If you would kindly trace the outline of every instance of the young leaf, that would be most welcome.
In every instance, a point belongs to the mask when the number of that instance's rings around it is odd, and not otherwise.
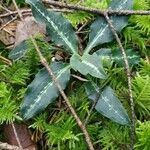
[[[128,125],[130,123],[129,118],[126,111],[119,100],[118,99],[115,95],[113,90],[112,88],[108,86],[103,90],[97,103],[95,107],[96,110],[106,117],[112,120],[113,121],[123,125]],[[86,83],[88,84],[85,84],[86,94],[87,92],[88,97],[94,101],[96,100],[96,95],[98,94],[97,90],[97,86],[92,86],[94,85],[90,83]]]
[[[76,36],[70,23],[63,17],[61,13],[49,11],[44,6],[40,1],[36,0],[27,0],[27,4],[28,2],[32,7],[32,11],[33,15],[37,21],[41,22],[46,24],[47,31],[50,36],[53,42],[54,41],[58,46],[63,45],[66,49],[67,50],[72,53],[77,53],[78,47],[77,40],[77,36]]]
[[[89,41],[87,46],[85,50],[85,53],[89,53],[90,50],[94,47],[100,44],[101,44],[112,41],[114,37],[107,22],[104,17],[97,17],[97,18],[94,23],[92,23],[91,27],[91,31],[89,35]],[[131,9],[133,5],[133,0],[113,0],[109,8],[115,10]],[[124,16],[113,16],[111,17],[113,25],[118,32],[120,32],[127,24],[128,17]]]
[[[46,69],[42,69],[36,76],[34,80],[32,82],[28,87],[25,95],[23,104],[21,110],[21,111],[23,118],[27,120],[27,119],[31,118],[35,115],[40,112],[44,109],[58,97],[59,93],[58,89],[55,85],[55,84],[50,77]],[[70,78],[70,67],[71,66],[60,63],[55,62],[50,66],[62,88],[65,89],[66,85]]]
[[[17,60],[23,57],[25,54],[27,50],[28,46],[27,41],[24,41],[22,42],[13,49],[9,54],[9,58],[15,60]]]
[[[78,55],[74,54],[71,58],[70,62],[71,66],[75,71],[79,71],[81,74],[85,75],[90,74],[91,76],[103,79],[107,78],[106,77],[106,75],[102,65],[100,59],[95,52],[93,55],[91,55],[87,54],[82,56],[82,57]]]

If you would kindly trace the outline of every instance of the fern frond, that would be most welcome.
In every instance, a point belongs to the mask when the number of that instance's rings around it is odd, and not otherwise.
[[[4,82],[0,82],[0,124],[3,124],[4,122],[6,123],[10,123],[14,121],[17,117],[16,113],[18,109],[17,105],[15,103],[11,97],[12,93],[11,90],[8,89],[6,84]]]
[[[137,141],[135,145],[135,150],[148,150],[150,147],[150,141],[149,143],[150,139],[150,121],[146,121],[142,123],[140,121],[139,123],[139,127],[136,128]]]
[[[143,32],[144,32],[144,34],[149,36],[150,34],[150,17],[149,15],[145,16],[135,16],[137,15],[130,17],[130,21],[129,19],[130,22],[135,24],[135,27]],[[137,10],[149,10],[150,8],[149,2],[146,0],[139,0],[141,1],[137,0],[134,0],[134,9]]]
[[[46,119],[47,121],[47,116],[46,112],[42,114],[41,114],[34,118],[34,123],[29,126],[29,128],[31,128],[41,131],[41,132],[44,131],[45,127],[46,129],[47,124]]]
[[[66,14],[65,17],[70,21],[72,25],[76,28],[78,24],[83,24],[87,22],[93,18],[94,18],[93,15],[85,12],[79,11],[81,12],[75,12],[72,14]]]
[[[134,45],[139,47],[139,49],[146,49],[145,43],[145,39],[140,35],[142,34],[141,30],[134,29],[136,28],[134,27],[128,27],[123,30],[123,35],[125,39],[125,43],[126,45],[130,43],[134,46]]]
[[[116,67],[108,69],[108,73],[107,71],[108,76],[106,80],[105,79],[104,83],[102,83],[103,86],[110,85],[113,89],[117,90],[117,89],[121,90],[126,87],[127,87],[126,80],[126,78],[125,73],[123,68],[114,68]]]
[[[26,84],[26,80],[29,79],[30,72],[29,68],[25,65],[23,61],[18,61],[14,63],[13,64],[13,65],[6,68],[4,72],[3,72],[5,79],[11,83],[20,85],[24,85]]]
[[[148,76],[142,77],[144,76],[137,75],[133,81],[132,83],[133,91],[134,99],[135,101],[136,111],[140,113],[141,117],[143,115],[149,115],[150,113],[150,83],[149,85],[150,81],[150,77]]]
[[[68,128],[66,128],[67,126],[66,127],[66,122],[62,123],[64,124],[52,125],[47,126],[47,130],[46,131],[47,135],[48,143],[52,145],[56,144],[58,145],[58,149],[59,149],[61,145],[61,149],[63,150],[68,149],[70,149],[70,150],[75,148],[75,143],[78,142],[79,142],[79,136],[82,134],[74,134],[72,130]],[[65,143],[65,147],[64,145]],[[71,122],[70,123],[71,125]]]
[[[126,127],[122,127],[116,124],[112,123],[107,123],[103,128],[103,129],[99,131],[99,142],[101,142],[103,146],[102,150],[110,150],[125,149],[129,149],[129,145],[130,141],[129,140],[129,129]]]
[[[75,125],[76,127],[76,123],[73,117],[65,113],[67,112],[60,112],[56,117],[54,122],[51,124],[46,123],[45,128],[44,130],[46,135],[46,140],[48,144],[49,145],[54,146],[52,145],[57,145],[58,149],[64,150],[66,149],[70,149],[70,150],[75,148],[76,143],[80,142],[79,141],[79,137],[82,135],[80,133],[76,133],[74,130]],[[64,145],[65,143],[65,147]]]
[[[74,120],[72,116],[68,115],[65,111],[60,111],[62,112],[58,112],[53,118],[52,116],[52,123],[50,123],[46,120],[48,120],[48,116],[47,112],[41,114],[34,119],[34,123],[30,125],[30,129],[31,128],[35,129],[35,132],[39,131],[44,135],[46,139],[46,144],[50,147],[46,149],[52,149],[55,147],[57,147],[57,149],[65,150],[66,149],[70,149],[70,150],[75,148],[75,145],[79,140],[78,136],[81,134],[77,133],[74,133],[74,127],[76,126],[76,122]]]
[[[144,60],[142,60],[140,65],[139,68],[140,66],[139,73],[141,76],[146,76],[148,75],[150,78],[150,64],[148,63]]]
[[[81,4],[87,7],[95,8],[100,9],[104,9],[108,7],[108,1],[106,0],[99,0],[101,1],[97,0],[84,0]]]
[[[147,0],[134,0],[134,5],[133,9],[136,10],[148,10],[149,8],[149,4]]]
[[[135,16],[132,18],[132,22],[135,22],[136,24],[135,28],[136,26],[138,30],[139,29],[145,33],[146,35],[150,35],[150,16],[148,15],[146,16]]]
[[[94,16],[92,14],[80,11],[81,12],[75,12],[71,14],[65,14],[65,17],[70,21],[72,25],[76,28],[78,24],[83,24],[88,22],[92,20],[93,18],[94,20]],[[78,3],[79,4],[83,6],[88,7],[102,9],[107,8],[108,4],[107,0],[97,1],[99,0],[86,0],[82,1],[76,0],[70,0],[67,2],[74,4]]]

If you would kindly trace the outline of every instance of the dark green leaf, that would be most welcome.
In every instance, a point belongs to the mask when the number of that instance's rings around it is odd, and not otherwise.
[[[103,48],[95,52],[102,60],[108,60],[110,63],[111,61],[117,63],[118,66],[120,67],[124,67],[124,60],[122,55],[121,50],[117,49],[115,49],[111,51],[111,49]],[[127,49],[126,52],[129,64],[131,66],[138,64],[140,61],[140,57],[137,52],[131,49]]]
[[[130,66],[132,66],[139,63],[140,61],[140,57],[137,52],[132,50],[133,49],[127,49],[126,52],[128,60]],[[112,60],[118,64],[118,66],[122,67],[126,65],[124,65],[124,60],[120,49],[116,49],[112,51]]]
[[[100,59],[95,52],[93,55],[91,55],[87,54],[82,56],[82,57],[78,55],[76,55],[76,54],[72,56],[70,62],[71,66],[75,71],[79,71],[81,74],[86,75],[90,74],[90,75],[98,78],[105,79],[106,77],[106,75],[102,65]]]
[[[36,76],[35,78],[29,86],[28,85],[27,91],[25,95],[23,104],[21,110],[22,115],[24,119],[28,119],[33,117],[35,115],[43,110],[58,97],[59,93],[58,89],[50,77],[46,69],[42,69]],[[56,77],[62,88],[65,89],[66,85],[70,78],[70,67],[71,66],[60,63],[58,63],[55,62],[51,65],[50,66]]]
[[[112,120],[113,121],[123,125],[128,125],[130,123],[129,118],[126,111],[119,100],[118,99],[115,95],[113,90],[112,88],[108,86],[103,90],[97,103],[95,107],[96,110],[106,117]],[[86,83],[85,87],[86,91],[87,94],[90,99],[94,101],[96,100],[96,96],[98,93],[98,87],[93,84],[89,83]]]
[[[9,54],[9,58],[15,60],[22,58],[25,54],[27,50],[28,46],[27,41],[24,41],[22,42],[13,49]]]
[[[101,17],[99,16],[91,26],[91,31],[89,35],[89,41],[87,46],[85,50],[85,53],[87,53],[94,47],[100,44],[101,44],[112,41],[114,37],[111,31],[109,26],[104,17]],[[133,5],[133,0],[113,0],[109,8],[110,9],[117,10],[130,9],[128,10],[132,9]],[[127,25],[128,17],[126,16],[113,16],[111,17],[113,25],[118,32],[119,32]]]
[[[41,22],[46,24],[46,26],[48,33],[53,41],[59,46],[63,45],[66,49],[67,50],[72,53],[77,53],[78,47],[77,40],[77,36],[76,36],[70,23],[63,17],[61,13],[57,12],[48,11],[40,1],[34,0],[27,0],[27,4],[28,2],[32,7],[32,11],[33,15],[37,21]]]

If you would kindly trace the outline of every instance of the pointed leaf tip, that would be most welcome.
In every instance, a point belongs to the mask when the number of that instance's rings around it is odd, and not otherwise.
[[[128,125],[130,124],[130,120],[126,111],[122,105],[122,104],[117,97],[116,97],[112,88],[108,86],[103,90],[97,103],[95,107],[96,110],[106,117],[112,120],[113,121],[123,125]],[[98,89],[90,83],[86,83],[85,86],[86,92],[89,98],[93,100],[95,100],[95,98],[97,94],[96,90]]]
[[[58,97],[59,93],[58,89],[55,85],[55,84],[52,80],[47,71],[44,67],[43,69],[39,71],[32,82],[28,87],[24,98],[23,104],[21,108],[21,113],[24,119],[26,120],[31,118],[42,111],[43,110]],[[66,86],[70,78],[70,66],[62,63],[55,62],[49,66],[51,67],[51,68],[62,88],[65,89]]]

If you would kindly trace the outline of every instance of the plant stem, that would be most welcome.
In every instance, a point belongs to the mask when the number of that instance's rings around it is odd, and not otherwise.
[[[85,126],[84,125],[78,116],[71,104],[68,98],[64,92],[61,86],[57,80],[54,74],[49,66],[47,61],[46,60],[43,56],[35,40],[31,34],[30,38],[33,44],[38,55],[43,66],[45,67],[49,74],[52,79],[57,87],[59,91],[65,102],[70,110],[70,111],[75,119],[78,125],[82,131],[84,135],[89,148],[89,150],[94,150],[94,148],[92,142],[88,133]],[[12,0],[15,6],[17,11],[18,11],[18,14],[21,20],[24,22],[23,16],[22,15],[17,5],[15,0]],[[26,31],[28,31],[27,29],[26,27]]]
[[[15,15],[19,12],[16,11],[13,11],[3,14],[0,15],[0,18],[6,17],[11,15]],[[20,10],[22,14],[23,13],[30,13],[31,11],[31,9],[23,9],[25,10]]]
[[[15,15],[19,12],[15,11],[10,11],[10,12],[3,14],[0,15],[0,18],[9,17],[7,16],[14,15]],[[49,9],[47,10],[59,12],[71,13],[74,11],[69,10],[57,9]],[[19,11],[23,14],[21,15],[25,15],[31,13],[31,9],[24,9],[22,10]]]
[[[123,47],[123,46],[119,37],[116,30],[113,25],[112,22],[107,13],[104,14],[104,15],[106,19],[106,20],[108,23],[112,32],[115,37],[121,51],[124,59],[125,66],[125,70],[127,75],[128,85],[129,98],[131,109],[132,118],[131,121],[132,121],[131,128],[131,150],[135,149],[134,148],[135,138],[135,119],[134,104],[132,91],[131,82],[131,76],[130,69],[127,56],[124,48]]]
[[[84,11],[91,13],[97,14],[100,15],[104,15],[106,13],[110,15],[150,15],[150,11],[146,11],[140,10],[136,11],[130,10],[109,10],[111,9],[107,10],[109,9],[104,10],[94,9],[87,7],[75,5],[73,5],[65,3],[58,2],[50,0],[42,0],[42,2],[48,5],[56,6],[62,8],[66,8],[70,10],[73,9],[73,10]]]
[[[106,10],[93,9],[88,7],[78,6],[73,5],[59,2],[48,0],[43,0],[43,4],[44,3],[48,5],[57,6],[61,8],[66,8],[71,10],[71,9],[73,10],[84,11],[95,14],[102,15],[107,12],[110,15],[150,15],[150,11],[146,11],[140,10],[136,11],[130,10],[110,10],[106,9]],[[6,17],[12,15],[14,15],[18,13],[17,11],[11,11],[11,12],[3,14],[0,15],[0,18]],[[30,13],[31,11],[31,9],[26,9],[24,10],[20,10],[22,14],[23,13]],[[57,9],[55,10],[56,9],[51,9],[54,11],[70,12],[73,12],[71,11]]]
[[[78,125],[82,131],[85,137],[87,143],[90,150],[94,150],[94,148],[92,142],[88,133],[85,126],[84,125],[81,121],[74,109],[71,104],[69,100],[64,92],[61,87],[54,74],[53,73],[46,60],[42,55],[39,49],[38,48],[37,44],[36,44],[34,39],[32,39],[32,43],[33,41],[35,48],[36,46],[36,50],[40,58],[42,65],[45,67],[55,84],[58,88],[58,89],[69,109],[76,121]]]

